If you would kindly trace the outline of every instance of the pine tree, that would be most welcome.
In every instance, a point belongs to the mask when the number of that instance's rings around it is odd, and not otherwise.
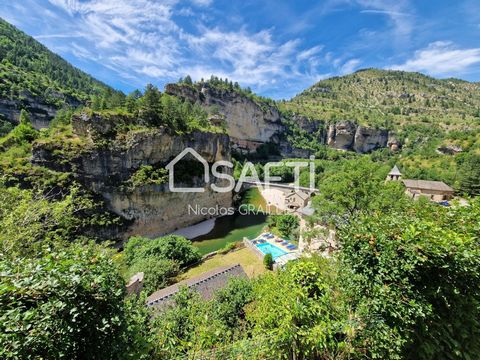
[[[23,109],[22,109],[20,113],[19,122],[20,124],[25,125],[31,125],[31,122],[30,117],[27,111]]]
[[[462,192],[472,196],[480,195],[480,156],[475,154],[468,154],[464,159],[462,163],[459,168],[460,188]]]
[[[192,78],[189,76],[191,75],[187,75],[184,80],[184,83],[190,85],[194,84],[193,83]]]
[[[141,117],[147,124],[152,125],[161,125],[161,115],[162,111],[161,102],[161,94],[157,87],[151,84],[147,84],[142,101],[141,113]]]

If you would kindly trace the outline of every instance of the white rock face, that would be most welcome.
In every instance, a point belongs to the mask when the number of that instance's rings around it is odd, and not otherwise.
[[[282,131],[284,127],[281,123],[281,117],[277,108],[264,103],[260,104],[249,98],[234,91],[224,90],[208,87],[199,88],[174,84],[168,84],[165,89],[166,93],[186,99],[198,104],[210,112],[217,112],[223,116],[225,120],[228,134],[233,142],[247,147],[249,142],[252,147],[257,143],[261,143],[268,142],[275,133]]]
[[[208,208],[223,207],[227,208],[232,206],[232,193],[222,193],[214,192],[209,188],[203,193],[176,193],[160,191],[156,191],[155,186],[148,186],[130,193],[114,192],[102,192],[102,196],[106,199],[110,209],[117,214],[128,220],[133,220],[133,224],[129,227],[127,231],[123,236],[125,238],[135,235],[154,237],[160,236],[202,221],[211,218],[211,215],[194,212],[198,208]]]

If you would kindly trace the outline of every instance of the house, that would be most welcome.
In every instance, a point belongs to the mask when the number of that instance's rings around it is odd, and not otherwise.
[[[307,206],[310,199],[310,195],[306,192],[302,190],[298,190],[298,191],[293,190],[291,191],[285,195],[285,206],[288,210],[295,211],[301,208],[303,208]]]
[[[240,264],[235,264],[237,265],[229,266],[219,267],[195,277],[178,283],[155,292],[148,297],[145,304],[150,307],[154,307],[155,310],[161,310],[172,303],[175,295],[180,289],[182,285],[199,292],[202,297],[207,300],[212,298],[216,291],[226,286],[230,278],[234,277],[243,278],[248,278]]]
[[[443,182],[439,181],[419,180],[406,179],[402,181],[406,188],[406,193],[415,199],[421,196],[425,196],[429,198],[433,201],[440,201],[449,200],[453,197],[454,193],[454,189],[449,186]]]

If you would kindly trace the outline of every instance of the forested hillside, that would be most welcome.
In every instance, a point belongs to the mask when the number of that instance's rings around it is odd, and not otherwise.
[[[5,121],[14,122],[18,120],[20,109],[25,108],[31,113],[32,117],[48,122],[54,115],[57,109],[66,106],[76,107],[91,101],[96,97],[107,98],[123,97],[123,94],[114,90],[110,87],[71,65],[59,56],[49,50],[37,41],[0,18],[0,119]]]
[[[323,120],[351,119],[366,125],[390,128],[403,125],[420,123],[439,125],[445,130],[462,129],[480,126],[480,85],[457,79],[437,79],[418,73],[372,69],[358,71],[349,75],[322,80],[289,101],[283,103],[283,108]]]

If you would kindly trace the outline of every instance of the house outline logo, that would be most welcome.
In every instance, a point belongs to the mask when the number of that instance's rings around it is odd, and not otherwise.
[[[169,190],[172,192],[204,192],[206,188],[186,187],[175,187],[174,176],[174,165],[187,155],[190,154],[195,158],[201,163],[203,164],[204,170],[204,177],[205,183],[209,183],[210,179],[209,170],[209,165],[207,161],[197,152],[193,148],[187,147],[179,154],[167,164],[165,168],[169,171]]]

